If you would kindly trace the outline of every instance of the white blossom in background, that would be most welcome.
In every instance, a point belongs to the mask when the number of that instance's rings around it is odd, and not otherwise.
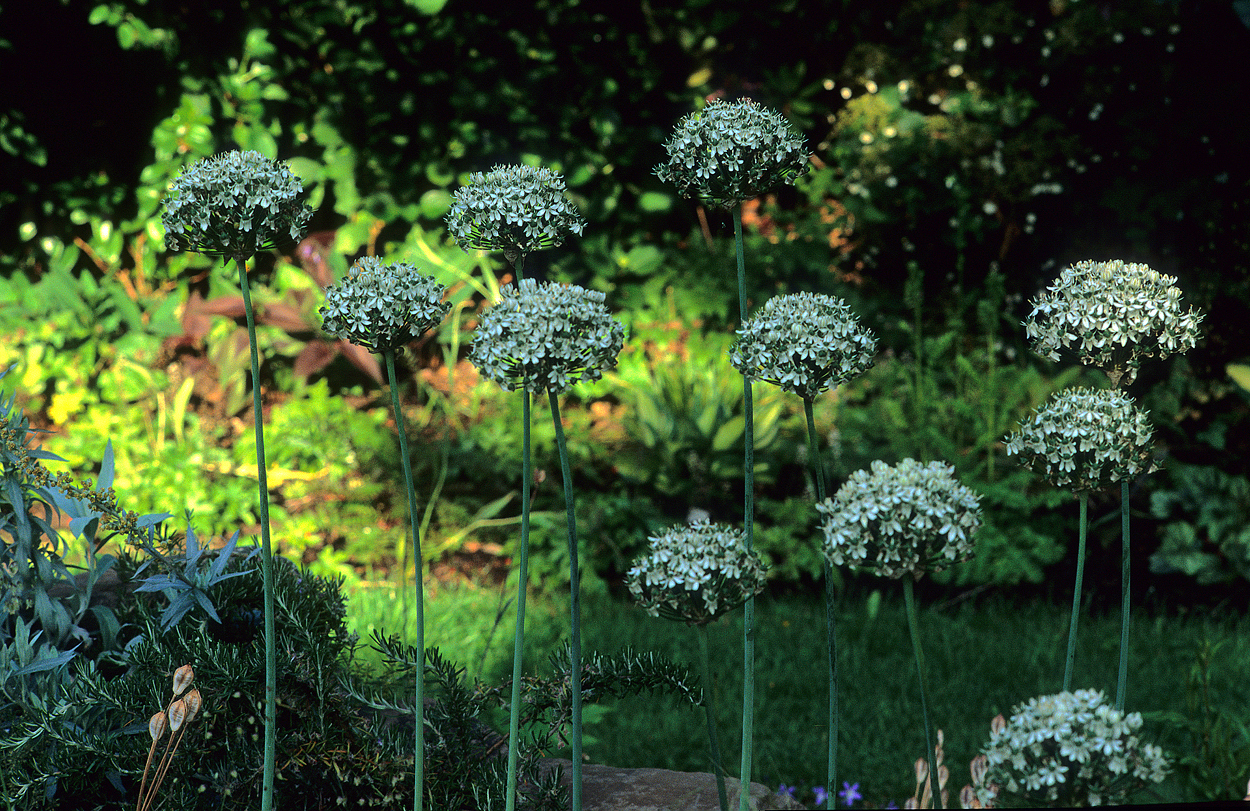
[[[872,365],[877,344],[872,332],[863,327],[844,301],[828,295],[797,293],[772,298],[736,332],[738,337],[731,351],[731,363],[748,379],[765,381],[809,399],[826,390],[861,374]]]
[[[326,304],[319,308],[325,332],[376,352],[396,349],[441,323],[452,305],[442,300],[447,290],[432,277],[420,273],[414,266],[404,263],[384,264],[375,257],[363,257],[350,268],[347,277],[326,289]]]
[[[977,799],[987,807],[1006,803],[1038,806],[1067,807],[1124,803],[1130,793],[1163,780],[1170,766],[1160,746],[1144,743],[1138,735],[1143,723],[1140,713],[1125,714],[1106,703],[1101,691],[1079,690],[1034,698],[1013,708],[1010,722],[998,717],[991,726],[991,739],[982,752],[988,762],[988,769],[976,789]]]
[[[833,497],[815,505],[821,514],[825,556],[834,567],[847,564],[856,569],[867,569],[885,577],[900,578],[909,574],[918,579],[924,572],[940,569],[970,558],[974,552],[974,536],[982,521],[976,493],[955,479],[953,467],[937,461],[925,465],[907,458],[893,467],[881,461],[872,462],[871,469],[855,471]]]
[[[695,625],[705,624],[732,610],[766,587],[766,571],[758,555],[747,548],[745,533],[728,526],[701,520],[685,526],[671,527],[659,536],[651,537],[648,550],[627,573],[627,585],[634,598],[649,614],[682,621]]]
[[[532,393],[561,393],[582,379],[593,381],[601,379],[603,371],[614,367],[624,342],[624,327],[606,310],[604,293],[570,285],[524,279],[517,284],[502,288],[500,301],[485,311],[468,358],[481,373],[509,391],[522,388]]]
[[[1058,280],[1047,288],[1048,292],[1033,301],[1033,310],[1023,324],[1036,352],[1058,361],[1061,349],[1075,353],[1084,364],[1101,368],[1117,386],[1123,375],[1125,384],[1133,382],[1142,358],[1182,353],[1196,345],[1202,315],[1192,308],[1182,312],[1180,290],[1174,286],[1176,278],[1160,274],[1144,264],[1127,263],[1118,260],[1106,262],[1082,261],[1062,271]]]
[[[1115,389],[1106,390],[1071,388],[1054,394],[1020,430],[1006,437],[1007,455],[1020,455],[1022,463],[1057,485],[1079,493],[1096,489],[1149,472],[1153,445],[1153,428],[1148,419],[1148,412],[1137,409],[1133,399]]]
[[[787,120],[777,112],[760,106],[748,98],[737,102],[711,101],[704,108],[681,119],[665,146],[669,159],[654,170],[661,181],[673,183],[684,197],[697,197],[712,205],[728,209],[782,183],[791,183],[809,170],[809,156],[802,136],[792,130]]]
[[[566,184],[560,175],[546,168],[537,168],[524,165],[495,166],[489,173],[475,173],[470,176],[470,183],[456,190],[450,210],[445,219],[449,232],[463,250],[502,251],[510,263],[531,252],[561,245],[567,231],[581,235],[585,224],[575,207],[565,196]]]

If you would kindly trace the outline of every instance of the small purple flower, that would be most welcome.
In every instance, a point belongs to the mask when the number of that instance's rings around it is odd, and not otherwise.
[[[778,796],[786,796],[792,799],[795,798],[796,787],[783,784],[781,784],[777,792]]]
[[[828,793],[824,786],[814,786],[812,790],[815,796],[815,802],[818,807],[823,807],[825,804],[828,797]]]
[[[844,782],[842,790],[838,792],[838,796],[842,798],[849,808],[856,802],[861,799],[863,795],[859,791],[859,783],[851,784]]]

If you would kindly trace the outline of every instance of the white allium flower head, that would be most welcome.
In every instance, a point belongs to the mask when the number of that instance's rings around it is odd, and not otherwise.
[[[1075,353],[1084,364],[1101,368],[1117,386],[1122,375],[1126,384],[1134,380],[1142,358],[1182,353],[1196,345],[1202,315],[1192,308],[1182,312],[1180,290],[1174,286],[1177,278],[1160,274],[1146,265],[1115,260],[1109,262],[1081,261],[1066,269],[1044,294],[1032,302],[1034,308],[1023,325],[1037,352],[1058,361],[1061,349]]]
[[[871,570],[885,577],[900,578],[909,574],[918,579],[925,571],[941,569],[970,558],[974,553],[974,536],[981,523],[978,495],[955,479],[953,467],[937,461],[925,465],[908,458],[893,467],[879,460],[872,463],[870,470],[855,471],[832,498],[815,505],[823,515],[824,553],[832,565]]]
[[[1123,803],[1131,793],[1152,782],[1161,782],[1168,770],[1168,762],[1159,746],[1143,743],[1137,735],[1143,723],[1140,713],[1126,714],[1107,705],[1101,691],[1080,690],[1033,698],[1013,709],[1010,721],[1002,724],[1000,716],[992,726],[990,742],[981,750],[988,762],[988,771],[976,787],[977,799],[984,803],[1009,801],[1026,805],[1067,807]]]
[[[758,554],[747,548],[745,532],[725,525],[700,520],[688,525],[672,527],[651,539],[648,550],[627,573],[627,585],[634,598],[649,614],[698,625],[705,624],[732,610],[766,587],[766,572]]]
[[[1115,389],[1106,390],[1071,388],[1054,394],[1019,431],[1006,437],[1007,455],[1020,455],[1022,462],[1057,486],[1085,492],[1149,472],[1153,445],[1153,431],[1147,412],[1137,409],[1133,399]]]
[[[738,337],[731,351],[731,363],[749,379],[760,379],[809,399],[862,373],[872,365],[876,342],[871,331],[863,327],[844,301],[828,295],[797,293],[772,298],[737,331]]]
[[[523,388],[533,393],[561,393],[583,379],[594,381],[601,378],[603,371],[614,367],[624,341],[624,327],[606,310],[604,293],[570,285],[524,279],[517,284],[502,288],[500,301],[485,311],[468,358],[483,375],[497,382],[507,391]]]
[[[791,183],[809,170],[809,156],[802,136],[793,131],[784,117],[747,99],[736,102],[718,100],[710,101],[702,110],[690,114],[679,121],[665,147],[670,159],[656,168],[655,173],[662,181],[675,184],[683,196],[700,198],[710,204],[728,209],[783,183]]]
[[[326,333],[378,352],[398,348],[440,323],[450,309],[450,303],[442,301],[447,289],[432,277],[421,274],[414,266],[406,263],[383,264],[377,257],[363,257],[352,265],[347,277],[326,289],[326,304],[319,308]]]
[[[168,248],[177,251],[195,251],[214,256],[251,257],[259,251],[294,242],[301,238],[312,215],[311,209],[298,199],[303,193],[302,183],[283,162],[271,159],[255,151],[233,151],[203,158],[183,170],[173,183],[164,202],[165,210],[162,216]]]
[[[502,251],[510,263],[533,251],[560,246],[567,231],[580,235],[586,223],[565,195],[566,186],[562,176],[546,168],[537,168],[524,165],[495,166],[489,173],[473,173],[469,184],[456,190],[446,221],[449,232],[463,250]]]

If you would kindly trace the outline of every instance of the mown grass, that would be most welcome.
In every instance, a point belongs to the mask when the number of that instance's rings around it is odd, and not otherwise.
[[[921,606],[921,623],[929,671],[930,711],[935,727],[943,728],[952,804],[968,778],[968,764],[988,739],[990,719],[1031,697],[1061,690],[1069,606],[999,596],[985,596],[948,607]],[[879,600],[853,590],[844,596],[838,610],[841,713],[839,780],[860,784],[864,806],[901,805],[913,792],[912,765],[926,748],[916,675],[900,594],[883,581]],[[757,601],[755,779],[771,786],[797,786],[797,797],[812,802],[811,786],[824,785],[826,668],[823,607],[817,598],[763,596]],[[1165,711],[1189,713],[1187,679],[1202,641],[1228,639],[1211,669],[1216,709],[1241,717],[1250,701],[1250,686],[1244,678],[1250,659],[1250,622],[1244,616],[1194,612],[1182,617],[1141,613],[1134,616],[1126,709],[1147,715],[1145,734],[1176,755],[1195,749],[1188,734],[1151,716]],[[586,714],[587,754],[591,761],[623,767],[659,767],[687,771],[710,771],[702,712],[665,695],[613,701]],[[427,641],[476,676],[499,681],[509,672],[515,614],[502,590],[465,583],[432,587],[426,600]],[[603,596],[588,599],[583,610],[584,647],[606,653],[630,646],[694,665],[697,641],[690,627],[649,617],[630,603]],[[733,772],[740,741],[742,612],[735,612],[710,628],[722,749]],[[1082,617],[1073,687],[1100,689],[1114,699],[1120,619],[1114,614]],[[567,597],[533,596],[527,611],[527,671],[544,668],[549,652],[567,632]],[[359,586],[350,593],[349,612],[353,629],[364,638],[373,627],[393,634],[412,625],[390,586]],[[1178,775],[1138,798],[1146,802],[1239,798],[1196,795]]]

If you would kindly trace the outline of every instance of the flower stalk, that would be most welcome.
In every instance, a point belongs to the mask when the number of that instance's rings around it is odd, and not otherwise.
[[[272,553],[270,538],[267,477],[263,435],[262,396],[254,315],[245,262],[259,252],[298,240],[305,231],[313,213],[300,199],[303,184],[284,164],[253,151],[235,151],[201,160],[189,167],[175,180],[167,197],[162,218],[168,246],[175,250],[191,250],[236,261],[249,336],[261,528],[266,681],[265,688],[265,735],[261,811],[270,811],[274,806],[274,781],[276,769],[276,650]]]

